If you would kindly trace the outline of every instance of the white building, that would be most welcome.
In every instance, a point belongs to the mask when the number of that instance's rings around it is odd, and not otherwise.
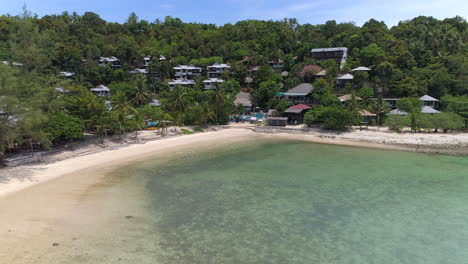
[[[148,73],[146,69],[135,69],[129,72],[132,74],[146,74]]]
[[[196,67],[192,65],[180,65],[173,68],[175,71],[175,77],[176,79],[180,79],[193,80],[200,76],[201,76],[202,70],[200,67]]]
[[[110,95],[110,89],[107,87],[103,85],[100,85],[94,88],[92,88],[89,90],[97,96],[102,97],[109,97]]]
[[[182,79],[177,79],[169,82],[169,86],[170,90],[172,90],[177,86],[193,87],[195,85],[195,81],[194,80]]]
[[[146,68],[148,67],[152,59],[152,56],[148,55],[149,56],[145,56],[143,60],[143,67]],[[159,60],[162,61],[166,60],[166,59],[163,55],[159,55]]]
[[[221,79],[217,78],[210,78],[208,79],[203,81],[204,84],[205,82],[205,89],[212,89],[215,84],[217,84],[224,83],[225,81]]]
[[[427,106],[438,109],[440,102],[439,100],[428,95],[425,95],[419,98],[422,102],[423,101],[424,106]]]
[[[117,58],[113,56],[110,57],[101,57],[100,56],[98,65],[101,67],[106,66],[104,65],[109,65],[112,67],[116,68],[120,68],[122,65],[121,66],[121,61]]]
[[[216,63],[212,65],[207,67],[207,76],[210,78],[219,78],[223,72],[224,72],[230,69],[231,67],[230,65],[226,64],[224,64]]]
[[[64,71],[59,73],[61,77],[62,76],[68,78],[70,78],[74,76],[76,74],[72,72],[68,72]]]

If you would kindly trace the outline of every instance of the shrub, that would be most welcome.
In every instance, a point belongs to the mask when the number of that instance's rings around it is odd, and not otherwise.
[[[195,133],[187,129],[181,129],[181,131],[184,135],[188,135],[193,134]]]
[[[353,114],[349,111],[343,108],[338,106],[339,107],[327,107],[323,110],[322,115],[324,123],[323,124],[323,128],[331,130],[345,130],[350,126],[352,125],[354,118],[353,119]]]
[[[201,127],[198,126],[194,128],[194,132],[198,133],[199,132],[204,132],[204,129]]]
[[[406,116],[396,115],[389,115],[386,120],[385,124],[389,127],[389,129],[399,132],[401,132],[401,128],[402,129],[407,126],[409,122],[407,117]]]
[[[436,114],[432,116],[433,123],[435,128],[439,128],[443,130],[445,134],[449,131],[457,130],[461,129],[465,127],[465,122],[464,118],[454,113],[448,112],[443,112],[445,113]]]
[[[323,111],[327,108],[323,107],[325,106],[319,105],[311,108],[304,116],[304,122],[309,126],[311,126],[313,124],[323,122]]]

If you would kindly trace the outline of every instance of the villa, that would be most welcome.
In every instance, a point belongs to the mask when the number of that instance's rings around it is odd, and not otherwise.
[[[428,106],[433,108],[436,109],[440,106],[440,102],[439,100],[428,95],[425,95],[419,98],[421,99],[419,100],[423,101],[424,106]]]
[[[250,93],[241,92],[236,95],[234,102],[235,105],[242,105],[247,112],[250,112],[252,109],[253,104],[252,103],[252,97]]]
[[[307,83],[302,83],[294,88],[287,91],[288,92],[277,94],[281,97],[290,101],[294,104],[306,104],[310,105],[315,103],[313,98],[310,95],[312,92],[314,88],[311,84]]]
[[[196,67],[192,65],[180,65],[173,68],[175,71],[175,78],[181,80],[193,80],[201,76],[202,70],[200,67]]]
[[[64,72],[60,72],[59,75],[64,77],[69,78],[73,77],[75,74],[74,72],[70,72],[62,71]]]
[[[225,64],[216,63],[212,65],[207,67],[207,76],[210,78],[220,78],[222,73],[228,71],[231,67],[230,65],[226,64]]]
[[[129,72],[132,74],[146,74],[149,72],[145,69],[135,69]]]
[[[217,84],[224,83],[225,81],[221,79],[215,78],[210,78],[203,81],[203,82],[205,85],[205,89],[211,89]]]
[[[152,58],[152,56],[148,55],[143,58],[143,67],[146,68],[150,65]],[[163,61],[167,59],[162,55],[159,55],[159,61]]]
[[[117,58],[113,56],[109,57],[100,57],[98,63],[99,66],[102,67],[106,65],[109,65],[114,68],[121,68],[122,66],[121,61]]]
[[[284,67],[284,60],[280,59],[276,60],[273,60],[268,62],[268,63],[272,68],[276,69],[280,69]]]
[[[110,97],[110,89],[107,87],[103,85],[100,85],[94,88],[91,88],[90,91],[97,96],[102,97]]]
[[[188,87],[193,88],[194,84],[195,86],[195,82],[194,80],[184,79],[178,79],[171,81],[167,84],[169,84],[169,89],[172,90],[177,86]]]
[[[336,86],[339,88],[343,88],[345,87],[347,83],[351,83],[353,81],[354,77],[354,76],[348,73],[337,77],[336,80]]]
[[[348,54],[348,48],[344,47],[337,47],[335,48],[320,48],[312,49],[311,52],[312,56],[315,60],[320,61],[331,59],[335,60],[340,66],[341,70],[347,62]]]

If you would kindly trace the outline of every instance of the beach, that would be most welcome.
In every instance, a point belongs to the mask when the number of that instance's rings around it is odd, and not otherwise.
[[[82,225],[101,234],[107,232],[109,236],[129,219],[136,215],[145,216],[144,193],[132,191],[136,183],[130,184],[128,188],[112,189],[113,185],[119,183],[119,178],[108,178],[110,174],[147,159],[158,159],[162,161],[172,155],[183,154],[197,155],[197,151],[210,148],[217,149],[239,144],[247,144],[260,139],[305,141],[318,143],[370,148],[467,155],[468,134],[420,134],[404,133],[400,134],[389,132],[384,129],[380,132],[371,130],[335,133],[312,130],[267,128],[258,129],[252,126],[236,125],[215,131],[170,137],[137,144],[131,144],[118,148],[72,157],[55,162],[0,169],[0,259],[5,259],[10,263],[37,263],[38,257],[48,255],[54,256],[53,243],[62,243],[67,240],[80,238]],[[144,133],[155,133],[153,130]],[[127,196],[132,199],[121,199]],[[119,206],[114,205],[118,200]],[[135,244],[142,243],[135,240]]]
[[[170,137],[156,140],[152,140],[153,131],[145,131],[141,133],[140,138],[150,138],[143,143],[126,144],[121,147],[114,147],[108,150],[98,149],[94,146],[85,149],[86,155],[75,155],[68,153],[61,153],[50,159],[59,161],[48,164],[43,163],[0,169],[0,197],[16,192],[34,185],[83,170],[93,168],[115,168],[158,153],[171,153],[182,147],[194,150],[194,145],[199,144],[213,146],[231,141],[244,141],[258,136],[273,139],[301,140],[318,143],[360,147],[408,151],[452,155],[468,155],[468,133],[396,133],[382,127],[379,132],[375,127],[360,131],[357,127],[347,132],[329,132],[321,130],[298,127],[279,128],[275,127],[260,127],[242,124],[234,124],[214,131],[182,136]]]

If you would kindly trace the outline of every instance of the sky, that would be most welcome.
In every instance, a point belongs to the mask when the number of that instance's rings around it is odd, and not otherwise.
[[[162,19],[166,16],[178,17],[185,22],[197,22],[221,25],[247,19],[276,20],[286,18],[297,18],[300,23],[322,24],[330,19],[339,22],[356,22],[357,25],[361,25],[372,18],[383,21],[389,26],[397,25],[399,21],[413,18],[420,15],[431,16],[441,19],[458,15],[468,19],[468,5],[465,0],[352,0],[234,0],[0,0],[0,14],[20,15],[24,2],[28,9],[40,16],[51,14],[59,14],[65,11],[75,11],[80,14],[89,11],[97,13],[105,20],[115,22],[125,22],[131,12],[135,12],[140,18],[152,22],[157,18]]]

